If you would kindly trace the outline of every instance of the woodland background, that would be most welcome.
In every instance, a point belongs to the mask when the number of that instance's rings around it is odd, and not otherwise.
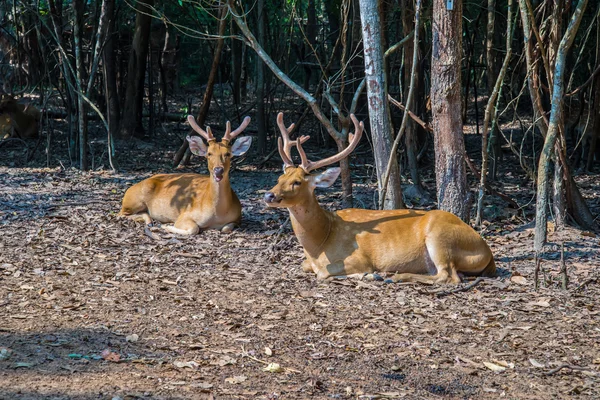
[[[579,395],[598,396],[598,244],[600,132],[600,6],[587,0],[387,1],[116,1],[10,1],[0,3],[0,86],[3,92],[42,111],[36,138],[11,137],[0,142],[0,317],[0,373],[4,378],[0,393],[11,398],[92,398],[103,395],[137,398],[270,398],[414,396],[543,398]],[[327,208],[442,208],[470,221],[491,245],[502,276],[462,294],[417,286],[354,282],[320,283],[300,272],[301,253],[284,212],[263,209],[262,198],[281,172],[275,117],[281,110],[297,134],[311,134],[308,151],[322,157],[346,146],[352,112],[365,122],[367,135],[351,157],[342,162],[341,185],[318,196]],[[191,158],[184,137],[192,133],[184,119],[190,113],[220,134],[228,120],[237,126],[247,114],[254,120],[247,130],[256,139],[249,154],[236,162],[231,181],[244,207],[244,226],[227,238],[211,231],[186,240],[115,218],[125,188],[154,173],[204,169],[204,160]],[[271,361],[286,367],[282,376],[261,370]]]

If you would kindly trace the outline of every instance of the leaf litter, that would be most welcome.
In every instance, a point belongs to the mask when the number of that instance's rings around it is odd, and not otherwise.
[[[519,221],[504,220],[491,222],[484,234],[505,274],[496,281],[484,281],[466,291],[437,295],[443,288],[349,280],[322,282],[301,271],[302,251],[291,231],[286,211],[263,208],[260,191],[273,185],[280,170],[259,171],[246,166],[233,172],[232,183],[244,207],[243,227],[226,236],[212,230],[187,238],[116,217],[125,188],[149,174],[113,174],[101,171],[82,173],[75,170],[0,168],[0,290],[0,349],[1,397],[16,393],[64,393],[76,397],[103,392],[108,379],[124,399],[131,393],[144,393],[153,398],[245,397],[266,398],[276,392],[295,399],[343,397],[368,398],[428,397],[442,395],[446,398],[496,398],[503,393],[509,398],[562,398],[577,394],[600,398],[600,327],[599,290],[597,274],[599,238],[569,228],[549,234],[550,243],[565,243],[570,290],[560,290],[559,246],[550,245],[542,267],[540,290],[533,291],[532,237]],[[354,195],[368,206],[373,185],[357,177]],[[318,195],[324,207],[336,207],[342,193],[337,188]]]

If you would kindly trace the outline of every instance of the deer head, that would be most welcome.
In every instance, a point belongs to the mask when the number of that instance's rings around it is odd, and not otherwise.
[[[325,188],[331,186],[340,174],[340,167],[330,168],[319,174],[311,175],[311,171],[334,163],[346,157],[354,150],[361,138],[364,128],[363,122],[359,122],[353,114],[350,115],[355,127],[355,134],[349,134],[349,144],[346,149],[328,158],[314,162],[308,159],[302,147],[302,143],[306,142],[311,137],[307,136],[300,136],[294,141],[290,140],[289,133],[295,124],[286,127],[283,121],[283,113],[279,113],[277,119],[278,126],[281,133],[278,143],[279,152],[284,163],[284,174],[279,177],[277,185],[264,195],[264,199],[269,207],[291,207],[295,205],[304,203],[314,196],[314,188]],[[301,157],[301,164],[297,167],[292,163],[291,150],[295,145]]]
[[[212,179],[217,183],[228,177],[232,156],[241,156],[247,152],[252,142],[252,137],[248,136],[239,137],[232,145],[233,140],[244,131],[251,121],[250,117],[245,117],[242,123],[237,129],[232,132],[230,122],[226,122],[226,131],[221,141],[217,141],[208,125],[205,131],[197,124],[193,116],[189,115],[187,120],[191,126],[200,136],[187,136],[191,152],[196,155],[206,157],[208,162],[208,169]],[[202,137],[206,140],[208,144],[203,143]]]

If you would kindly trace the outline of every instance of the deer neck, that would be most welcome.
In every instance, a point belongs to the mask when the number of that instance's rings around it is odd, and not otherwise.
[[[320,253],[331,232],[333,222],[331,213],[321,208],[316,198],[313,193],[307,202],[288,208],[290,214],[293,230],[300,243],[308,254],[316,258]]]
[[[230,184],[229,176],[227,175],[219,182],[215,182],[212,176],[210,178],[210,192],[212,193],[214,206],[217,214],[223,213],[229,210],[232,200],[233,195]]]

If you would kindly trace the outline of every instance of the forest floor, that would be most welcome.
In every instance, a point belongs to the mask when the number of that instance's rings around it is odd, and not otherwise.
[[[168,171],[174,147],[134,142],[129,148],[119,174],[101,170],[83,173],[69,168],[34,168],[21,164],[22,149],[6,146],[0,152],[0,399],[190,399],[221,398],[258,399],[354,398],[543,399],[600,396],[600,269],[599,239],[594,234],[569,228],[551,233],[542,265],[541,288],[533,290],[532,182],[524,183],[518,161],[510,158],[502,164],[502,190],[523,205],[523,210],[510,209],[499,199],[487,197],[484,236],[494,253],[502,275],[463,292],[449,293],[447,287],[345,280],[320,282],[300,269],[303,256],[284,210],[265,209],[262,194],[275,184],[280,167],[259,168],[243,163],[232,173],[232,183],[243,204],[243,226],[228,236],[212,230],[187,238],[117,217],[123,192],[132,184],[157,172]],[[355,160],[355,190],[359,205],[372,206],[374,183],[359,155]],[[600,211],[600,179],[593,174],[576,177],[596,216]],[[336,209],[341,197],[339,185],[318,194],[322,205]],[[560,256],[562,244],[570,284],[567,291],[560,289]],[[433,177],[425,177],[424,183],[433,194]],[[193,158],[194,166],[205,170],[203,159]]]

